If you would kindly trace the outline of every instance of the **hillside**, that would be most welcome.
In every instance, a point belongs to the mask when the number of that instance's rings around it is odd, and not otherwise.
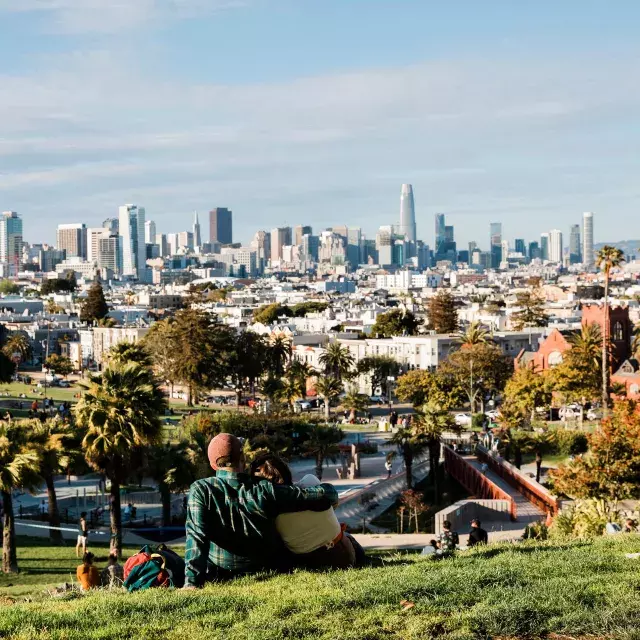
[[[155,590],[133,595],[125,593],[97,593],[68,601],[48,600],[0,606],[0,637],[18,640],[122,640],[126,638],[196,640],[221,639],[225,640],[295,638],[388,640],[437,637],[444,638],[539,637],[556,634],[562,637],[640,639],[640,561],[627,559],[624,552],[640,552],[640,535],[565,544],[541,543],[490,547],[460,554],[457,558],[437,563],[426,558],[399,554],[379,557],[380,566],[345,572],[318,574],[301,572],[288,576],[258,576],[211,586],[196,592]],[[53,571],[45,556],[52,550],[44,547],[40,552],[49,573]],[[406,599],[416,605],[405,610],[400,603]],[[0,585],[8,586],[6,576]]]

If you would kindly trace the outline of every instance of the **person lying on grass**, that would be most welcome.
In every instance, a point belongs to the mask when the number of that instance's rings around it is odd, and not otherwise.
[[[213,438],[208,447],[208,459],[216,476],[196,481],[191,485],[187,504],[185,566],[185,588],[201,587],[204,583],[266,569],[289,570],[293,567],[292,558],[277,533],[275,522],[277,516],[283,513],[308,510],[324,512],[339,500],[335,487],[328,484],[305,488],[275,484],[259,478],[253,478],[246,472],[241,440],[230,434],[222,433]]]
[[[295,555],[294,564],[314,569],[321,568],[348,568],[356,565],[358,555],[364,554],[356,541],[343,531],[332,507],[323,511],[302,511],[291,513],[284,513],[277,516],[275,523],[277,531],[288,550]],[[293,485],[291,471],[285,461],[273,454],[267,453],[257,458],[251,465],[252,475],[257,478],[264,478],[277,485]],[[319,486],[321,482],[313,475],[305,475],[295,486],[303,488]],[[357,557],[356,546],[359,552]]]

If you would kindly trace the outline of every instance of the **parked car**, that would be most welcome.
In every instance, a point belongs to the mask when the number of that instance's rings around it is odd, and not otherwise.
[[[371,404],[375,404],[382,405],[387,404],[387,399],[385,396],[381,395],[374,395],[369,397],[369,401]]]
[[[471,415],[463,413],[458,413],[454,418],[456,425],[461,426],[466,426],[471,425],[472,421]]]
[[[311,403],[309,401],[303,400],[298,400],[294,403],[299,411],[310,411],[312,407]]]
[[[494,421],[497,420],[497,419],[499,415],[499,411],[494,409],[486,412],[485,415],[490,419]]]
[[[59,380],[61,381],[58,381],[57,386],[61,388],[70,388],[71,386],[71,384],[67,381],[63,380]]]

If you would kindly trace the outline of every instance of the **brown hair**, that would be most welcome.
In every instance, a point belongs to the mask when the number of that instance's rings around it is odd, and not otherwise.
[[[251,464],[251,475],[258,476],[269,480],[275,484],[280,484],[289,485],[293,483],[292,474],[286,462],[276,454],[266,453],[257,457]]]

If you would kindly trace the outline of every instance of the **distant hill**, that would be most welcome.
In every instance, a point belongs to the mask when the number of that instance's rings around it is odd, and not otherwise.
[[[596,251],[606,245],[613,246],[617,248],[622,249],[627,256],[634,255],[640,255],[640,240],[623,240],[625,241],[606,242],[596,243],[594,247]]]

